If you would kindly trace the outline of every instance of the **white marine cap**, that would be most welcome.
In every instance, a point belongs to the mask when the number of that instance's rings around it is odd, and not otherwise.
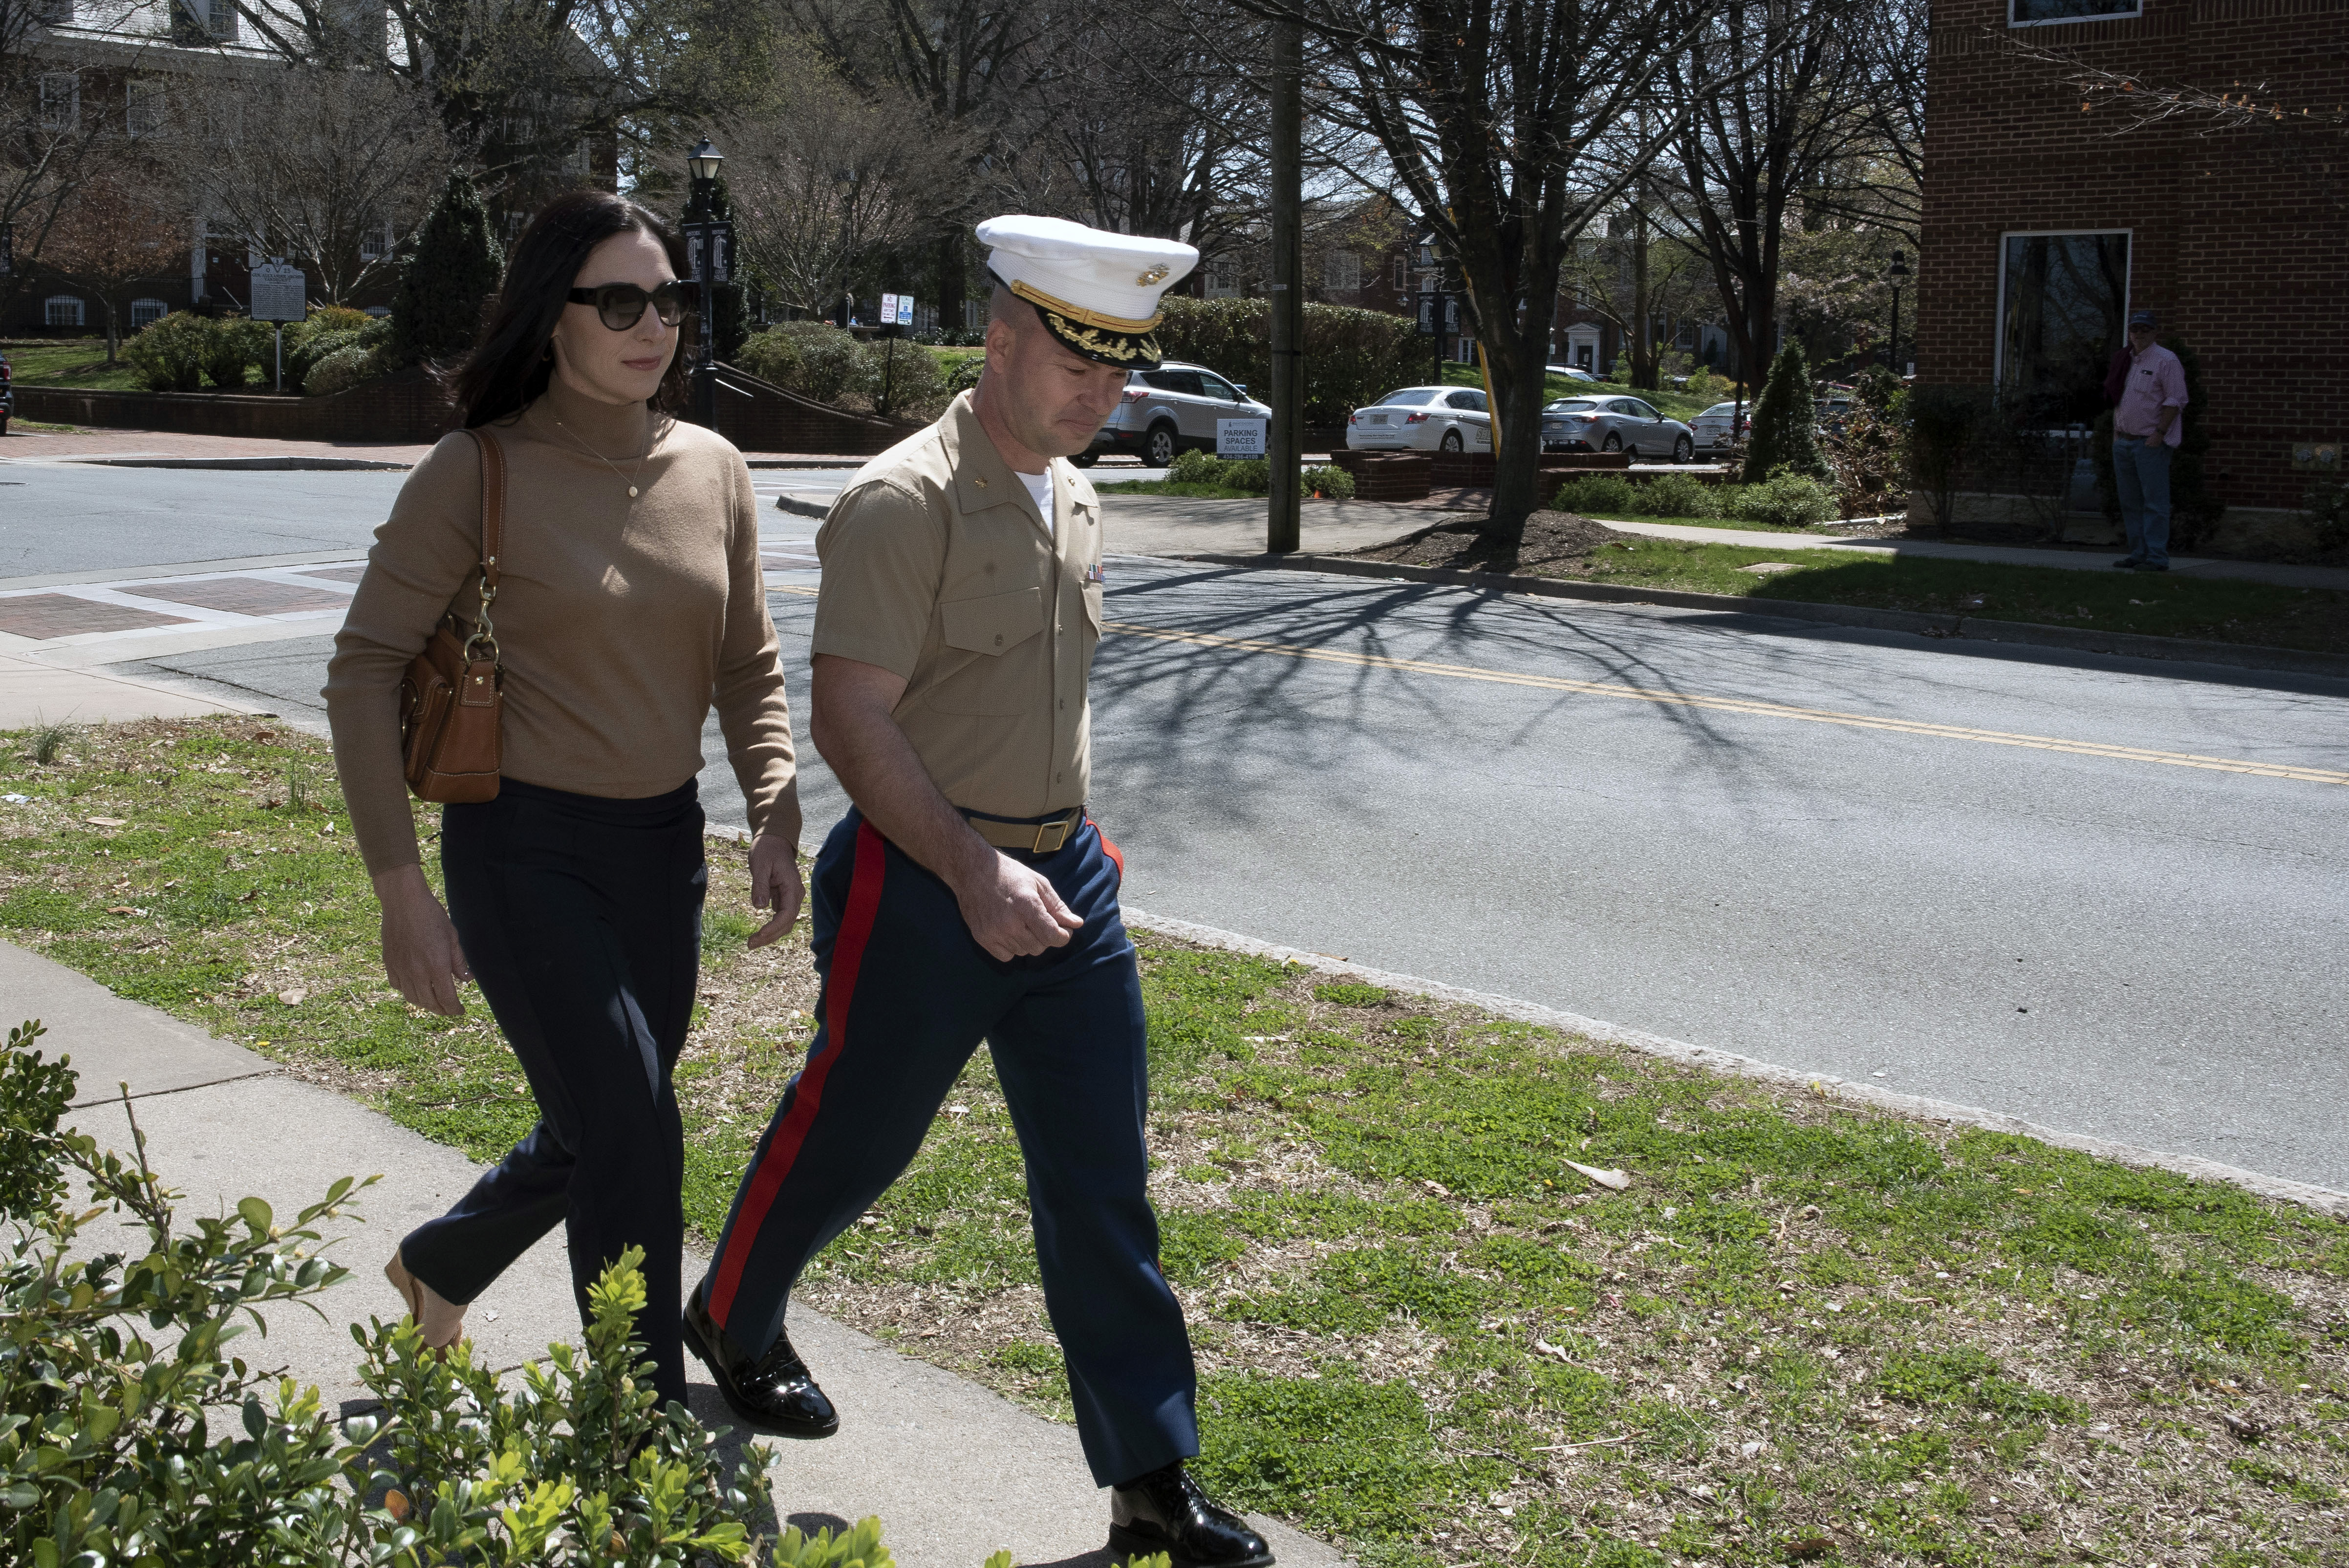
[[[976,237],[988,251],[988,272],[1015,294],[1035,305],[1055,337],[1073,351],[1104,364],[1153,369],[1162,357],[1154,332],[1161,318],[1160,296],[1195,267],[1200,255],[1195,247],[1178,242],[1107,232],[1057,218],[1006,214],[978,224]]]

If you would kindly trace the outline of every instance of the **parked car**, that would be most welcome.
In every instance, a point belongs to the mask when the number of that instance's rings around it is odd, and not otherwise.
[[[1743,404],[1732,401],[1719,403],[1706,408],[1690,422],[1698,450],[1711,452],[1731,439],[1743,439],[1750,431],[1753,406],[1751,400]]]
[[[0,436],[5,436],[13,416],[13,374],[5,353],[0,353]]]
[[[1561,365],[1548,365],[1544,367],[1547,375],[1564,377],[1584,383],[1602,384],[1602,378],[1587,368]]]
[[[1491,420],[1485,395],[1481,389],[1433,386],[1400,388],[1350,414],[1346,443],[1350,450],[1491,450]]]
[[[1544,450],[1628,451],[1634,456],[1667,457],[1673,462],[1687,462],[1694,456],[1695,438],[1690,427],[1665,416],[1642,400],[1631,397],[1561,398],[1545,406],[1541,421]]]
[[[1071,459],[1081,466],[1089,466],[1106,451],[1139,455],[1149,467],[1166,468],[1180,450],[1194,448],[1214,450],[1219,418],[1270,418],[1270,407],[1247,397],[1247,388],[1199,366],[1166,360],[1157,370],[1130,372],[1121,402],[1087,451]]]

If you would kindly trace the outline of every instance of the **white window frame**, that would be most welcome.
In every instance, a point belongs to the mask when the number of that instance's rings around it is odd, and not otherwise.
[[[2122,317],[2125,324],[2133,300],[2134,267],[2137,255],[2133,227],[2101,227],[2056,230],[2034,229],[2001,232],[1994,261],[1997,278],[1996,306],[1993,320],[1994,345],[1992,388],[2004,387],[2003,360],[2005,350],[2005,303],[2007,293],[2006,258],[2008,242],[2015,238],[2125,235],[2128,240],[2128,262],[2124,282]]]
[[[135,299],[129,303],[129,317],[133,332],[139,330],[169,314],[170,307],[167,302],[158,298],[148,296]]]
[[[358,247],[360,261],[370,263],[388,258],[396,253],[398,243],[391,221],[386,220],[379,222],[371,222],[364,225]]]
[[[83,328],[87,326],[87,304],[79,296],[67,294],[49,295],[44,302],[44,323],[46,326]],[[61,320],[62,307],[70,307],[70,320]]]
[[[70,132],[78,129],[79,89],[78,72],[43,72],[37,80],[39,129],[51,131]],[[62,85],[64,91],[53,98],[53,91]]]
[[[2012,29],[2053,26],[2061,26],[2100,21],[2141,19],[2144,10],[2144,0],[2136,0],[2129,9],[2100,12],[2090,15],[2024,20],[2017,17],[2016,12],[2023,0],[2007,0],[2008,19],[2007,26]]]
[[[156,78],[135,78],[125,83],[125,131],[131,139],[141,139],[164,135],[169,128],[169,101],[167,83]]]
[[[1322,272],[1324,288],[1331,292],[1346,294],[1359,293],[1362,285],[1360,253],[1349,249],[1334,249],[1324,253]]]
[[[233,42],[239,38],[242,18],[233,0],[203,0],[205,9],[204,30],[214,41]]]

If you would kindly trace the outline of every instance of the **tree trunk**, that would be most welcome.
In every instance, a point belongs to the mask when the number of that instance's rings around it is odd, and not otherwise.
[[[938,239],[936,253],[938,290],[938,324],[941,334],[964,331],[963,315],[966,294],[964,264],[960,230],[949,230]]]
[[[1653,292],[1651,282],[1648,223],[1643,211],[1635,205],[1631,210],[1633,227],[1632,262],[1633,274],[1633,321],[1630,384],[1634,388],[1654,390],[1658,386],[1658,360],[1653,339]]]
[[[112,368],[117,363],[119,337],[116,311],[111,298],[101,297],[101,305],[106,316],[107,365]]]

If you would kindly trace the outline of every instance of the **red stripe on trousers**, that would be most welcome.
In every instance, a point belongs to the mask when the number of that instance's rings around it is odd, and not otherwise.
[[[742,1274],[773,1200],[791,1171],[819,1108],[827,1074],[847,1046],[847,1020],[862,962],[877,918],[885,869],[885,842],[867,821],[860,824],[846,908],[828,979],[826,1017],[828,1049],[804,1071],[789,1112],[753,1175],[712,1287],[708,1309],[714,1322],[724,1328]]]
[[[1086,820],[1093,826],[1104,851],[1116,866],[1121,885],[1125,868],[1122,851],[1089,817]]]

